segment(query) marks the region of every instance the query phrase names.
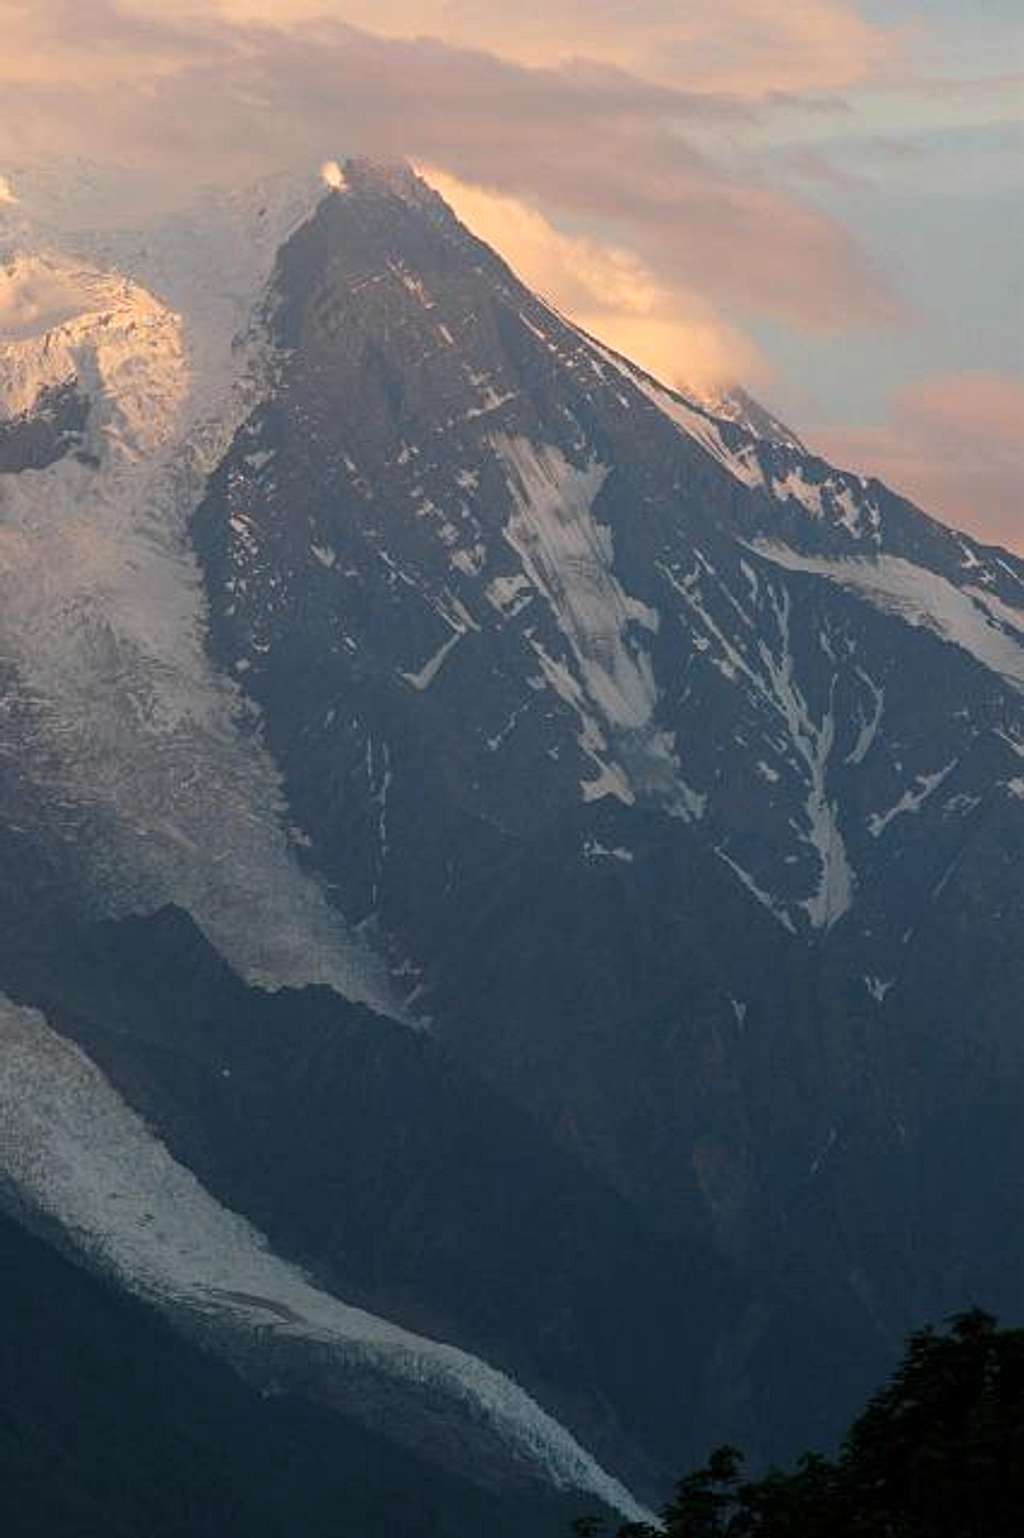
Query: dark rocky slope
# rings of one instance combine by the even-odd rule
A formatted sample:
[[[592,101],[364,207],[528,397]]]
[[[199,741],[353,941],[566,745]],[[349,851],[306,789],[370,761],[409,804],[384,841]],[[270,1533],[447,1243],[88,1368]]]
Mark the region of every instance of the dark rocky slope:
[[[832,469],[789,438],[714,419],[592,344],[544,306],[409,173],[353,164],[347,184],[281,252],[270,313],[282,351],[277,389],[239,435],[194,522],[210,593],[213,652],[257,701],[310,850],[351,917],[371,919],[441,1041],[544,1122],[567,1150],[604,1176],[656,1232],[714,1245],[740,1265],[771,1319],[754,1353],[781,1335],[809,1382],[788,1399],[780,1362],[756,1368],[764,1446],[776,1452],[808,1439],[810,1420],[832,1427],[880,1368],[909,1326],[976,1297],[1000,1309],[1024,1280],[1011,1208],[1023,1166],[1006,1110],[1023,1087],[1020,844],[1022,566],[938,525],[879,485]],[[964,1142],[973,1150],[970,1178],[955,1167]]]

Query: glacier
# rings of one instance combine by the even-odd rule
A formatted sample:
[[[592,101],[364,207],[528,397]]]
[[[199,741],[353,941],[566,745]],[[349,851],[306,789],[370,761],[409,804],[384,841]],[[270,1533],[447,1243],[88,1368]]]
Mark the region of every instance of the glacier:
[[[441,1403],[445,1415],[498,1440],[513,1461],[524,1464],[559,1489],[584,1491],[634,1521],[651,1521],[649,1512],[513,1380],[467,1352],[406,1330],[337,1299],[276,1254],[250,1222],[219,1204],[134,1113],[85,1053],[54,1031],[41,1013],[0,996],[0,1197],[31,1221],[57,1225],[85,1263],[164,1313],[176,1328],[215,1344],[244,1369],[252,1347],[258,1345],[263,1377],[286,1373],[295,1353],[321,1396],[380,1429],[415,1439],[418,1420],[430,1423]],[[376,1392],[361,1393],[369,1378]]]
[[[236,687],[212,667],[205,650],[206,607],[187,523],[209,473],[272,378],[273,362],[258,323],[259,304],[280,242],[324,188],[288,180],[176,216],[157,233],[86,233],[31,226],[23,199],[9,236],[18,244],[0,282],[0,397],[10,415],[25,413],[53,385],[75,384],[91,403],[83,451],[45,468],[0,477],[0,652],[8,673],[3,717],[32,748],[27,772],[33,793],[6,810],[14,821],[34,815],[86,881],[102,916],[117,917],[174,902],[188,909],[212,942],[245,978],[268,988],[323,982],[351,998],[399,1016],[384,969],[329,903],[318,881],[300,866],[277,771],[260,742],[259,720]],[[40,254],[23,254],[33,235]]]

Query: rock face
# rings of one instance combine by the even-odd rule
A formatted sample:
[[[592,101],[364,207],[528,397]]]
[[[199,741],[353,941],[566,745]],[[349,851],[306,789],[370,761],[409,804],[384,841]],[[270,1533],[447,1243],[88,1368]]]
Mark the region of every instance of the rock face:
[[[0,422],[0,474],[16,474],[23,471],[45,469],[79,446],[88,415],[88,403],[72,382],[42,391],[32,410]]]
[[[1013,1317],[1024,1279],[1019,1223],[1024,798],[1024,563],[939,525],[882,486],[826,465],[742,391],[703,404],[668,390],[552,313],[409,170],[355,162],[299,216],[281,187],[230,211],[263,239],[268,270],[231,314],[248,327],[244,355],[184,302],[173,330],[176,388],[165,432],[128,477],[107,442],[66,466],[54,445],[111,417],[112,377],[37,415],[0,421],[0,444],[31,443],[6,468],[19,543],[4,546],[12,592],[39,531],[34,498],[79,476],[120,520],[134,561],[77,586],[42,664],[25,642],[12,656],[0,912],[13,936],[0,977],[14,1011],[42,1011],[210,1196],[328,1293],[514,1377],[530,1398],[473,1464],[495,1482],[563,1483],[630,1510],[622,1481],[652,1500],[675,1464],[727,1436],[768,1457],[829,1437],[888,1363],[905,1329],[974,1301]],[[465,1426],[447,1378],[401,1443],[449,1468]],[[303,1391],[335,1405],[352,1357],[323,1370],[287,1360]],[[153,325],[168,326],[161,285],[118,247]],[[135,570],[161,598],[161,626],[142,625],[129,602]],[[395,1431],[395,1377],[364,1393]],[[156,278],[193,250],[176,225]],[[81,721],[103,724],[108,747],[87,740]],[[198,389],[198,359],[226,383]]]

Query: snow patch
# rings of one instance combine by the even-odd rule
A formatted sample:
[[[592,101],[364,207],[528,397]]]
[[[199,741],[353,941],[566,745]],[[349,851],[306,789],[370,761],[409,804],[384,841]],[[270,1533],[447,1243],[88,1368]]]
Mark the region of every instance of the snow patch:
[[[498,576],[489,583],[486,590],[487,600],[492,606],[506,617],[512,617],[523,609],[530,601],[533,595],[532,584],[527,576],[521,572],[507,576]]]
[[[759,554],[779,567],[821,576],[857,594],[867,602],[913,626],[926,628],[945,642],[956,646],[1020,691],[1024,691],[1024,629],[1020,617],[1014,623],[1015,635],[1008,634],[1002,618],[969,591],[959,588],[941,576],[900,557],[880,555],[872,559],[862,558],[836,559],[805,555],[773,541],[757,540],[751,546]]]
[[[479,575],[485,564],[487,556],[486,546],[479,542],[471,547],[463,547],[454,551],[450,558],[450,564],[456,570],[469,577],[475,577]]]
[[[483,389],[481,403],[465,412],[465,420],[472,421],[494,413],[507,404],[517,398],[517,392],[513,391],[502,393],[496,390],[490,385],[486,385]]]
[[[1019,635],[1024,645],[1024,609],[1012,606],[990,591],[969,585],[962,590],[983,607],[997,624]]]
[[[859,765],[863,763],[875,741],[884,715],[885,701],[884,690],[875,684],[867,673],[858,667],[857,675],[869,691],[872,703],[870,716],[866,717],[861,713],[857,740],[846,761],[849,764]]]
[[[400,676],[415,689],[420,692],[426,691],[439,674],[449,656],[465,635],[465,629],[458,629],[452,635],[424,665],[417,673],[403,672]]]
[[[632,864],[636,860],[633,852],[626,848],[621,846],[609,848],[596,839],[590,838],[585,841],[583,847],[583,853],[585,857],[592,860],[613,859],[623,863]]]
[[[414,273],[401,261],[392,261],[388,263],[390,269],[399,280],[408,293],[416,299],[424,309],[429,310],[435,308],[435,302],[421,277]]]
[[[821,486],[805,481],[803,467],[799,465],[790,469],[783,478],[773,477],[771,490],[774,496],[781,499],[793,499],[800,503],[815,519],[821,519],[824,515]]]
[[[586,699],[614,742],[618,765],[604,765],[598,781],[585,787],[586,800],[616,793],[610,786],[626,781],[633,797],[639,792],[657,794],[682,816],[700,817],[704,802],[682,779],[672,737],[654,724],[659,697],[649,655],[633,634],[634,627],[657,629],[658,615],[625,593],[615,573],[612,532],[594,518],[593,505],[610,471],[598,463],[576,469],[552,446],[537,447],[525,438],[496,437],[493,442],[506,470],[514,507],[504,537],[518,555],[530,583],[545,599],[569,647],[580,682],[576,690]]]
[[[780,924],[791,933],[795,933],[795,927],[790,916],[785,907],[759,885],[749,872],[745,869],[721,847],[717,847],[714,851],[717,857],[723,861],[761,906],[765,907]]]
[[[954,759],[942,769],[930,775],[918,775],[912,788],[907,790],[893,806],[883,813],[872,814],[868,819],[868,830],[876,840],[895,819],[906,814],[917,813],[938,787],[942,785],[959,763],[959,759]]]

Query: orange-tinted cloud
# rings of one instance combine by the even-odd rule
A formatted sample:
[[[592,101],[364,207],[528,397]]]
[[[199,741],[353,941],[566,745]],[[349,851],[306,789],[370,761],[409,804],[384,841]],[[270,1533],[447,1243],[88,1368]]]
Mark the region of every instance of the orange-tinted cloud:
[[[164,17],[145,0],[136,6],[132,0],[123,5],[116,0],[2,0],[0,63],[0,80],[6,88],[33,87],[44,91],[66,82],[72,91],[109,89],[111,83],[141,82],[179,66],[182,57],[183,37],[165,18],[176,10],[173,2],[165,8]],[[0,144],[16,135],[19,124],[0,99]]]
[[[1024,553],[1024,378],[985,371],[969,371],[930,378],[904,392],[895,402],[887,425],[863,429],[832,428],[814,434],[814,445],[830,459],[882,479],[932,513],[985,539]]]
[[[890,85],[901,42],[891,30],[870,24],[848,0],[519,0],[511,10],[503,0],[0,0],[0,198],[8,180],[17,194],[19,158],[126,160],[137,172],[128,217],[142,216],[154,202],[179,200],[188,183],[248,180],[276,168],[317,165],[353,153],[406,156],[439,168],[450,200],[558,307],[671,382],[709,384],[737,375],[756,384],[763,362],[742,332],[754,315],[833,334],[903,319],[890,287],[843,225],[788,189],[795,168],[808,185],[836,172],[808,150],[772,151],[759,173],[731,153],[735,140],[767,119],[785,93],[828,94],[860,84]],[[975,373],[934,380],[899,400],[886,428],[822,432],[820,442],[835,457],[882,474],[929,506],[1016,544],[1021,467],[1012,433],[1019,430],[1020,381]]]
[[[465,184],[435,168],[423,167],[423,174],[475,233],[500,252],[523,280],[563,314],[661,379],[682,388],[704,389],[743,380],[753,385],[767,376],[767,366],[754,344],[729,325],[711,303],[700,294],[660,282],[634,253],[596,238],[566,235],[525,202]]]
[[[668,85],[744,93],[843,90],[885,70],[898,51],[897,35],[866,20],[848,0],[519,0],[511,9],[505,0],[214,0],[215,9],[237,20],[267,22],[286,27],[326,17],[392,38],[437,37],[523,64],[546,67],[577,58],[610,65]],[[130,0],[134,10],[166,9],[166,0]]]
[[[633,249],[662,286],[703,295],[714,306],[759,311],[797,325],[833,331],[892,322],[898,311],[887,285],[839,223],[757,173],[739,174],[687,142],[687,124],[742,123],[750,107],[601,68],[533,68],[443,42],[384,38],[333,21],[275,30],[187,16],[172,4],[126,14],[111,0],[33,0],[15,6],[0,55],[0,124],[15,153],[92,154],[150,167],[169,188],[183,180],[251,177],[270,168],[354,152],[410,156],[439,166],[458,179],[528,202],[549,216],[603,227],[602,238]],[[598,3],[596,15],[622,9]]]

